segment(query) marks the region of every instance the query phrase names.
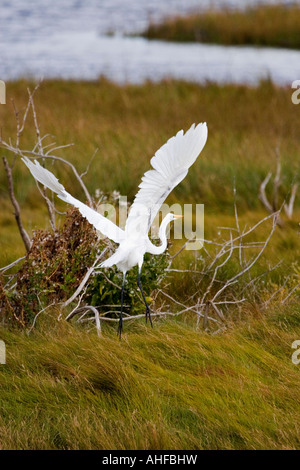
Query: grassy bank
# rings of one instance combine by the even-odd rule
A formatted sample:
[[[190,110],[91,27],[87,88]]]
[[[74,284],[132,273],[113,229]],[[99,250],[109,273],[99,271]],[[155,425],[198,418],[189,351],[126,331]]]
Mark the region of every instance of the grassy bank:
[[[1,329],[0,336],[7,344],[7,366],[0,366],[0,395],[1,405],[0,428],[0,448],[5,449],[269,449],[300,449],[299,420],[299,367],[291,362],[292,342],[300,337],[299,311],[290,307],[284,311],[276,310],[261,313],[257,311],[255,317],[247,315],[247,322],[228,330],[225,334],[212,336],[196,331],[193,323],[157,322],[151,331],[141,323],[130,327],[120,343],[108,328],[102,339],[61,323],[54,327],[50,320],[41,322],[39,330],[31,336]]]
[[[196,329],[195,315],[186,313],[171,321],[156,320],[152,331],[143,321],[127,322],[121,342],[116,339],[116,328],[103,324],[103,336],[98,339],[94,330],[57,320],[59,312],[48,310],[39,315],[35,330],[28,336],[26,331],[0,327],[0,339],[6,342],[7,365],[0,365],[0,449],[300,449],[298,367],[291,362],[292,343],[300,338],[299,289],[284,304],[280,303],[298,283],[300,251],[298,227],[300,204],[297,196],[293,221],[285,221],[284,228],[276,230],[251,279],[246,276],[232,287],[232,296],[238,299],[242,288],[282,260],[280,267],[268,276],[259,278],[259,287],[251,298],[228,309],[224,328]],[[258,198],[259,185],[269,171],[276,172],[276,154],[281,154],[283,182],[280,195],[281,202],[299,177],[300,163],[300,109],[291,103],[291,90],[276,87],[266,81],[256,88],[241,86],[196,85],[172,81],[155,84],[118,86],[102,79],[97,82],[46,81],[34,98],[42,134],[51,134],[58,145],[74,142],[75,146],[58,150],[56,154],[75,164],[79,172],[84,172],[97,147],[98,151],[84,180],[91,192],[118,190],[132,201],[143,172],[149,168],[149,160],[158,148],[181,128],[186,129],[194,122],[208,121],[209,137],[205,149],[185,180],[170,196],[169,202],[197,202],[205,204],[205,237],[224,237],[221,227],[235,226],[233,186],[236,185],[241,228],[252,226],[267,214]],[[14,172],[16,194],[21,206],[24,223],[30,235],[35,228],[50,227],[44,203],[29,172],[18,160]],[[3,170],[0,174],[1,266],[24,254],[8,195],[6,179]],[[187,303],[203,294],[204,284],[193,272],[169,272],[164,289],[179,301]],[[26,90],[32,83],[20,81],[7,84],[8,104],[0,108],[0,124],[4,140],[14,139],[15,117],[9,98],[14,98],[16,106],[23,112],[27,101]],[[74,196],[85,199],[71,172],[60,164],[54,164],[52,169]],[[36,137],[31,117],[20,143],[22,149],[31,149]],[[173,268],[185,270],[195,263],[195,252],[184,252],[176,260]],[[236,258],[220,270],[220,282],[226,282],[235,270]],[[270,221],[253,234],[252,241],[265,240],[270,232]],[[279,293],[268,303],[263,303],[279,289]],[[14,157],[0,149],[0,156]],[[178,248],[175,243],[170,249],[173,254]],[[271,197],[271,182],[266,194]],[[172,304],[175,312],[180,306]]]
[[[99,149],[85,178],[86,184],[93,195],[98,188],[106,192],[117,190],[132,201],[143,173],[148,169],[151,156],[166,140],[180,129],[186,129],[194,122],[207,121],[209,132],[208,141],[200,158],[192,168],[187,177],[173,192],[167,200],[171,203],[187,203],[196,202],[205,204],[205,237],[216,237],[220,226],[234,226],[233,185],[237,187],[237,204],[242,224],[254,224],[267,214],[258,198],[259,186],[269,171],[276,172],[276,152],[280,152],[283,185],[280,193],[281,201],[288,194],[293,183],[299,181],[300,163],[300,117],[299,108],[291,103],[291,90],[276,87],[269,82],[264,82],[257,88],[230,85],[222,86],[211,84],[203,86],[181,82],[170,81],[154,84],[119,86],[103,80],[96,82],[47,81],[43,83],[35,98],[36,106],[42,135],[49,133],[58,145],[74,142],[74,146],[58,150],[56,154],[75,164],[80,173],[84,171],[96,149]],[[44,203],[29,172],[21,161],[16,163],[14,172],[16,194],[21,206],[25,226],[31,235],[33,229],[49,228],[48,214]],[[5,265],[24,254],[24,248],[17,230],[8,193],[5,172],[0,172],[1,226],[1,265]],[[294,221],[275,233],[274,240],[267,255],[277,262],[283,253],[287,263],[294,261],[299,252],[297,225],[299,217],[300,200],[297,196]],[[27,85],[33,88],[34,84],[23,81],[7,83],[8,105],[0,107],[2,135],[5,140],[15,137],[15,118],[10,98],[14,99],[16,105],[23,113],[27,100]],[[70,192],[81,199],[86,200],[72,173],[61,164],[54,163],[53,170]],[[36,138],[33,123],[31,118],[20,142],[21,148],[31,149]],[[267,226],[262,233],[262,239],[266,238],[269,230]],[[271,197],[272,181],[267,188],[267,194]],[[62,203],[57,206],[64,211],[66,206]],[[7,155],[1,148],[0,155]]]
[[[74,143],[72,147],[55,152],[75,164],[79,172],[83,172],[97,148],[98,150],[85,181],[92,195],[99,188],[104,191],[118,190],[132,201],[143,173],[149,168],[149,160],[158,148],[181,128],[186,129],[194,122],[207,121],[209,132],[208,142],[201,156],[188,176],[170,196],[169,201],[183,203],[196,202],[205,204],[206,217],[215,217],[207,229],[218,221],[222,226],[222,217],[233,217],[233,187],[235,182],[237,190],[237,203],[241,215],[261,210],[262,206],[258,198],[259,185],[269,171],[276,172],[276,148],[280,151],[283,178],[282,197],[288,193],[293,182],[299,181],[300,159],[300,117],[299,108],[291,103],[291,90],[276,87],[266,81],[257,88],[243,86],[220,86],[209,84],[205,86],[169,81],[157,84],[118,86],[102,80],[95,83],[84,82],[50,81],[43,83],[35,98],[41,134],[50,133],[58,145]],[[16,194],[22,208],[25,226],[29,230],[45,226],[47,213],[30,174],[22,162],[17,162],[14,172]],[[0,174],[1,224],[1,265],[23,254],[8,195],[6,178],[3,170]],[[0,120],[3,138],[7,140],[15,137],[15,118],[10,99],[14,98],[16,106],[23,112],[26,107],[28,82],[21,81],[7,84],[7,105],[0,108]],[[71,172],[60,164],[55,164],[53,169],[73,195],[85,199]],[[23,148],[31,149],[36,138],[32,120],[30,120],[19,145]],[[298,197],[295,204],[298,211],[300,202]],[[7,155],[0,148],[0,156]],[[272,189],[270,182],[267,192]]]
[[[144,36],[150,39],[161,39],[171,41],[213,43],[227,45],[250,45],[291,48],[300,49],[300,8],[296,5],[287,7],[280,5],[273,6],[263,6],[255,7],[242,11],[232,10],[210,11],[203,13],[193,13],[186,17],[177,17],[168,19],[158,24],[151,24],[145,32]]]

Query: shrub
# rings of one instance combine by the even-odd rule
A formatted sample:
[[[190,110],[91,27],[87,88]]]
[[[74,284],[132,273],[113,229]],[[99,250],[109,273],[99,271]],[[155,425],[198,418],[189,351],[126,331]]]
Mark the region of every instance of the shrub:
[[[24,326],[31,323],[38,312],[46,306],[63,302],[70,298],[79,286],[88,269],[92,266],[99,254],[106,248],[106,256],[112,253],[114,246],[109,239],[99,239],[97,232],[81,215],[77,209],[71,208],[67,213],[65,221],[62,228],[54,233],[46,230],[39,230],[34,233],[31,248],[27,254],[24,263],[16,274],[15,289],[7,291],[4,287],[4,282],[0,280],[0,314],[2,318],[11,321],[15,321]],[[95,271],[87,283],[82,301],[97,307],[101,312],[108,311],[107,305],[117,307],[120,303],[120,290],[122,283],[122,273],[115,268],[111,268],[107,271],[101,270]],[[154,258],[146,255],[141,279],[144,286],[145,294],[151,304],[151,292],[156,289],[163,276],[168,263],[168,252]],[[137,287],[137,270],[133,269],[126,275],[126,290],[124,298],[126,309],[130,314],[141,313],[144,309],[144,305]],[[113,311],[110,306],[110,313],[117,313],[114,307]]]

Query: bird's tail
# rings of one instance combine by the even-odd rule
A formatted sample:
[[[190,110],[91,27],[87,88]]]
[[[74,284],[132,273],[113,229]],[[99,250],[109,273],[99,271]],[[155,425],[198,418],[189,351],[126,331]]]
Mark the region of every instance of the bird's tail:
[[[119,263],[123,258],[122,254],[117,248],[117,250],[113,255],[108,258],[103,262],[100,265],[100,267],[111,267],[114,265]]]
[[[67,194],[65,189],[62,184],[60,184],[57,178],[49,171],[41,166],[38,161],[34,160],[34,164],[29,158],[25,157],[21,159],[29,169],[35,179],[48,188],[57,194],[60,198],[64,200]]]

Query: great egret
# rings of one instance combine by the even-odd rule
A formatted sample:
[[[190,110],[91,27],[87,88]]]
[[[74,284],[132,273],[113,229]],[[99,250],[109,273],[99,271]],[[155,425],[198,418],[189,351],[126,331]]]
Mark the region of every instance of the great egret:
[[[152,223],[162,204],[170,193],[186,176],[189,168],[195,161],[205,145],[207,138],[207,123],[200,123],[195,128],[195,124],[184,134],[182,129],[173,137],[168,140],[155,154],[151,161],[152,169],[145,173],[139,186],[139,190],[131,207],[124,230],[90,207],[71,196],[59,182],[57,178],[49,171],[41,166],[37,161],[33,162],[26,157],[22,159],[29,169],[36,180],[57,194],[59,198],[79,209],[80,213],[101,233],[120,245],[113,255],[101,263],[100,267],[110,267],[114,265],[123,272],[123,278],[121,296],[121,306],[118,331],[121,336],[123,321],[123,307],[124,289],[126,272],[138,264],[138,283],[146,308],[146,316],[152,325],[150,310],[143,291],[140,278],[144,255],[147,252],[154,255],[162,254],[166,249],[167,245],[166,229],[170,222],[180,217],[169,213],[164,217],[159,229],[160,246],[156,246],[150,242],[148,235]]]

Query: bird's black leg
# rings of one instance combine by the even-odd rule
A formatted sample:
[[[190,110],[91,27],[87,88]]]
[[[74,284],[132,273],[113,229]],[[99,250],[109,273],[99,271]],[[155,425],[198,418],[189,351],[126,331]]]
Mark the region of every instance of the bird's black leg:
[[[121,307],[119,319],[118,334],[118,335],[121,340],[121,336],[123,328],[123,313],[124,295],[125,277],[125,272],[123,275],[122,289],[121,292]]]
[[[151,314],[149,306],[147,302],[142,288],[141,281],[141,273],[139,269],[138,280],[138,285],[142,295],[146,308],[146,314],[145,312],[146,318],[146,323],[149,317],[149,321],[152,328],[153,326],[151,316]]]

